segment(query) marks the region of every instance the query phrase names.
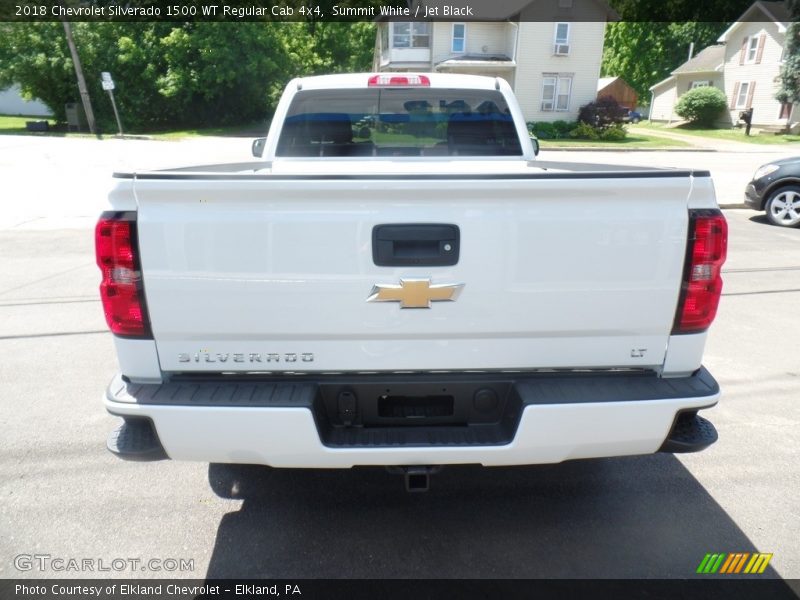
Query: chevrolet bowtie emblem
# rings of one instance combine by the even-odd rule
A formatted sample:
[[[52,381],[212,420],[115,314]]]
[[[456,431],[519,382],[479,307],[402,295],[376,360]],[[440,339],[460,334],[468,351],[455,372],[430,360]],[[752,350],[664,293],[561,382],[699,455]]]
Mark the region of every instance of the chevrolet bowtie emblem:
[[[431,301],[456,301],[465,284],[439,284],[431,285],[430,279],[401,279],[399,284],[375,284],[366,302],[400,302],[400,308],[431,308]]]

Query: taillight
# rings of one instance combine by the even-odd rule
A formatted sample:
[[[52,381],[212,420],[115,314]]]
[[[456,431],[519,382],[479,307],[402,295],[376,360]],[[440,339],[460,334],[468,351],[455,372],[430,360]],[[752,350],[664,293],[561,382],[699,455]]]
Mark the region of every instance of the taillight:
[[[426,87],[430,86],[430,81],[428,77],[424,75],[373,75],[368,80],[368,87]]]
[[[689,216],[688,245],[682,285],[673,334],[702,332],[708,328],[715,318],[722,289],[721,268],[726,259],[728,231],[726,221],[720,210],[691,210]]]
[[[102,273],[100,293],[107,323],[113,333],[121,336],[147,338],[151,337],[149,321],[145,303],[138,248],[135,212],[104,212],[95,228],[96,258]]]

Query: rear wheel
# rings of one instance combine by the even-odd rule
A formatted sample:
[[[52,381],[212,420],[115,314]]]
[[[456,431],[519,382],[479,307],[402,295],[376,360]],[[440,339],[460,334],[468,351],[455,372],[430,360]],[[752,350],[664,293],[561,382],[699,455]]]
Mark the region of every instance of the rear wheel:
[[[785,186],[777,189],[771,193],[765,204],[765,209],[768,220],[775,225],[786,227],[794,227],[800,224],[800,186]]]

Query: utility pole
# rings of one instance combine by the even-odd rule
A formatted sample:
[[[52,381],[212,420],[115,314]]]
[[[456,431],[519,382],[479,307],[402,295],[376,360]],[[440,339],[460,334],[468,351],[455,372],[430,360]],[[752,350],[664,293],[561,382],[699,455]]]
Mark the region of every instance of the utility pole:
[[[97,134],[94,115],[85,81],[82,68],[72,34],[70,23],[66,21],[62,21],[75,70],[77,78],[78,86],[89,128],[91,134]]]

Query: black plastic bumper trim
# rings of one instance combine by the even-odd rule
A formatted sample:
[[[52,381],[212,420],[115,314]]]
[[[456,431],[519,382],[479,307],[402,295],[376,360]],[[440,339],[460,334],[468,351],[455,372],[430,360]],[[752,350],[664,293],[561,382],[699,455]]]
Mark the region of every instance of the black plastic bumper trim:
[[[169,458],[161,444],[154,426],[150,418],[134,417],[125,417],[124,422],[110,434],[107,440],[107,447],[109,451],[124,460],[145,462],[163,460]]]
[[[302,408],[312,411],[322,443],[329,447],[488,446],[504,445],[513,442],[524,407],[533,405],[708,398],[710,406],[719,390],[718,384],[704,367],[688,377],[668,379],[644,372],[626,372],[555,374],[474,374],[468,373],[342,376],[321,377],[315,380],[289,381],[284,378],[195,377],[162,384],[133,384],[117,376],[108,387],[107,396],[112,401],[127,404],[173,406]],[[394,415],[387,419],[379,410],[384,393],[401,398],[439,398],[438,393],[454,398],[453,411]],[[345,413],[339,400],[344,393],[347,400]]]
[[[690,453],[702,451],[717,441],[718,437],[716,429],[710,421],[696,414],[695,410],[678,413],[668,436],[658,452],[673,453]]]

